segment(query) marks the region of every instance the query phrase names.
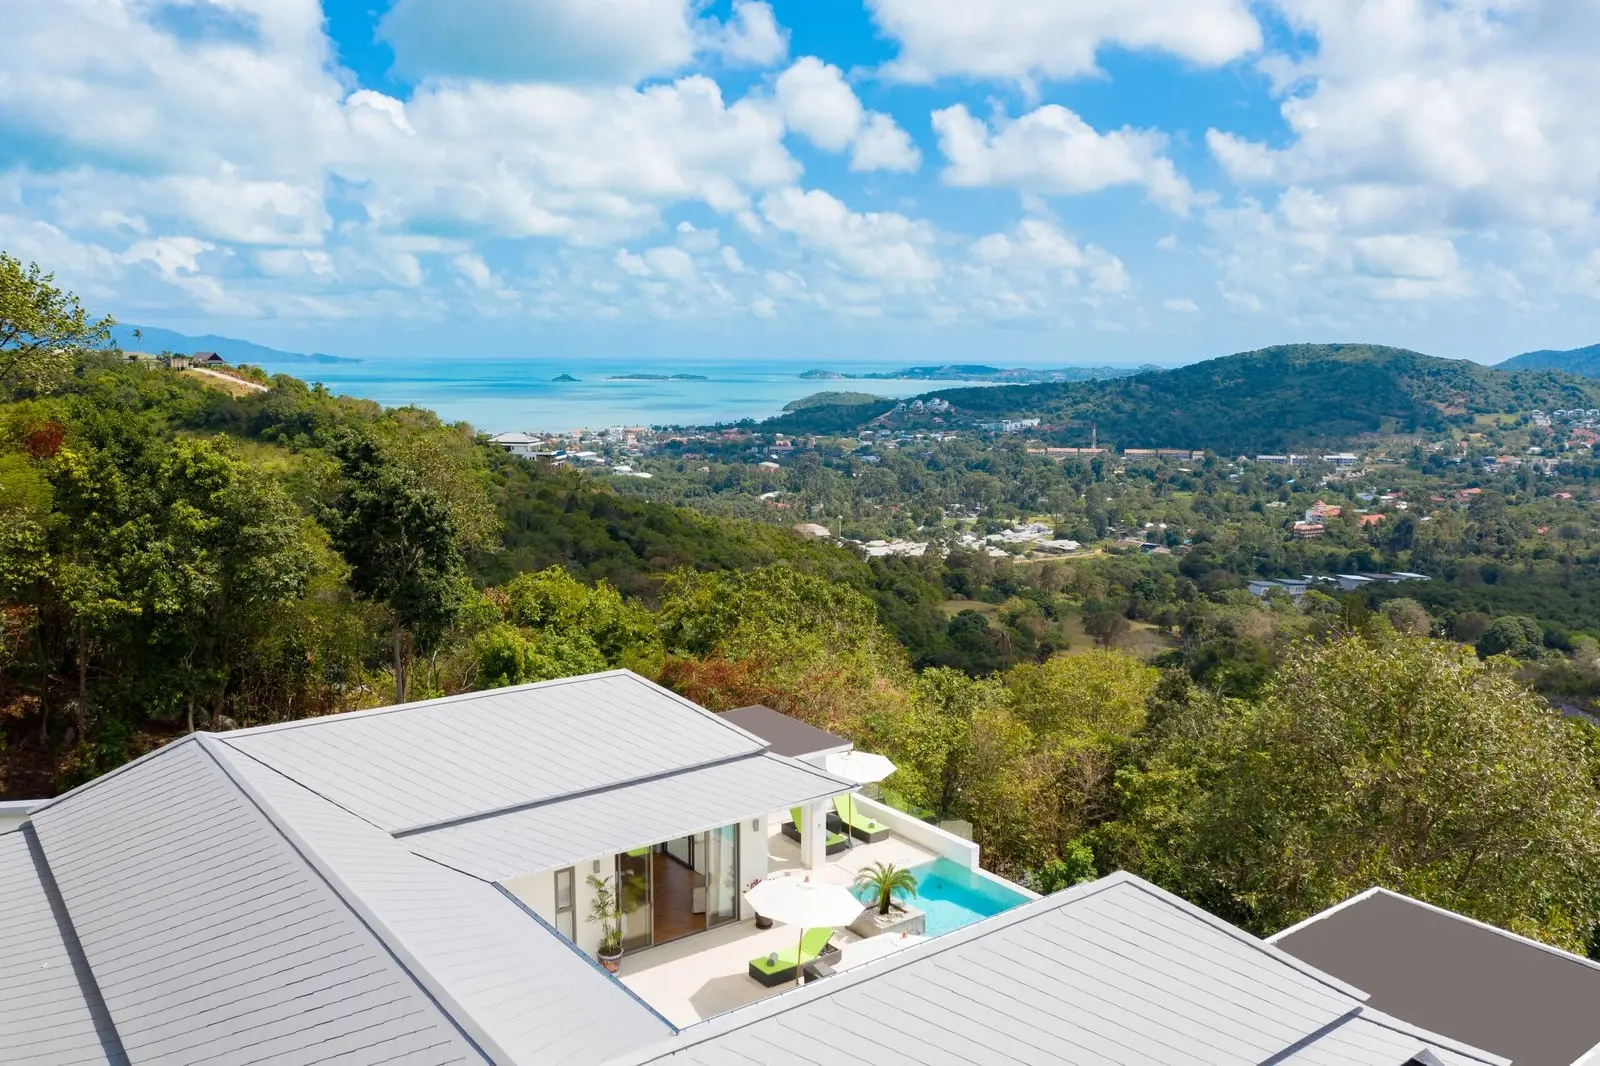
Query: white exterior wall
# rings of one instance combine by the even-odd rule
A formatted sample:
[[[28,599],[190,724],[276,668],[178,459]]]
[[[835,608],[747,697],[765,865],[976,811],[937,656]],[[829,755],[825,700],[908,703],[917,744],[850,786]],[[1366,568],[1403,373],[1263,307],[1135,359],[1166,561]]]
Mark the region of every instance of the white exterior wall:
[[[769,815],[765,814],[745,819],[739,823],[739,920],[753,918],[754,914],[743,899],[745,889],[752,881],[767,876],[769,857],[768,853]]]

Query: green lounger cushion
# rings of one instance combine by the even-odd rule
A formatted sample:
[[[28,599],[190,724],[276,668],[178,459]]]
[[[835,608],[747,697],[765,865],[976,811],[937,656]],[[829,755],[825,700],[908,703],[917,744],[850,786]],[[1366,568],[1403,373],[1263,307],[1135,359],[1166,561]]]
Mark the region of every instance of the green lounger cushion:
[[[887,832],[887,827],[853,806],[852,800],[846,796],[834,796],[833,801],[834,809],[843,823],[858,834],[878,834]]]
[[[829,831],[826,836],[825,845],[828,854],[832,854],[847,843],[847,838],[841,833]],[[791,824],[793,828],[793,836],[796,841],[803,840],[802,832],[803,812],[801,808],[791,808]]]
[[[797,965],[797,946],[792,945],[772,956],[766,955],[750,960],[750,966],[769,976],[786,972],[792,975]],[[798,946],[801,963],[809,963],[818,958],[826,947],[833,933],[832,928],[806,929]]]

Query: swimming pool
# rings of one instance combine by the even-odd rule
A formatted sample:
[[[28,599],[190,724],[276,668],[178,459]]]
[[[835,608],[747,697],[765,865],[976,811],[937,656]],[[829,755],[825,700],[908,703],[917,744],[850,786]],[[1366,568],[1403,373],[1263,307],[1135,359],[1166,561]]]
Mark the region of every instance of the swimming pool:
[[[935,936],[956,930],[984,918],[1001,913],[1027,901],[1028,897],[988,878],[977,875],[948,859],[942,858],[912,867],[910,872],[917,878],[918,895],[905,901],[926,913],[926,935]],[[865,902],[870,901],[871,889],[856,888],[854,893]]]

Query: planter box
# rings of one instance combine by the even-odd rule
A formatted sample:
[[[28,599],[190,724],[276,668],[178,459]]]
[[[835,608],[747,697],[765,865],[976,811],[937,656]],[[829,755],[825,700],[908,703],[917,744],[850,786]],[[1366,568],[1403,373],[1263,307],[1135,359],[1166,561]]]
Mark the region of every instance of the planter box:
[[[858,919],[849,926],[850,931],[863,938],[887,934],[900,934],[925,935],[925,913],[918,909],[897,904],[892,906],[888,915],[880,916],[875,907],[866,908]]]

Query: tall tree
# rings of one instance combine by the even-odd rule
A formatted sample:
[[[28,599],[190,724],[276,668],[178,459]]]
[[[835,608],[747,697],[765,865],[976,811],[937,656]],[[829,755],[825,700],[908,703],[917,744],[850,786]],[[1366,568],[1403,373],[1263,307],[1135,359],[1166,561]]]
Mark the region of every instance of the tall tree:
[[[1467,649],[1379,630],[1296,647],[1254,701],[1237,701],[1196,693],[1163,711],[1150,754],[1119,777],[1123,818],[1105,832],[1121,862],[1229,919],[1261,933],[1271,932],[1377,883],[1498,925],[1582,951],[1584,937],[1600,916],[1600,819],[1589,765],[1576,732],[1516,678],[1514,663],[1498,659],[1481,662]]]
[[[352,432],[339,441],[334,450],[344,475],[330,515],[334,542],[351,568],[350,582],[358,594],[390,609],[396,703],[405,702],[408,674],[413,646],[429,647],[450,624],[460,608],[466,582],[457,526],[445,499],[430,486],[418,481],[407,467],[388,456],[372,434]]]
[[[75,359],[86,349],[102,347],[110,341],[111,316],[93,320],[74,294],[55,287],[53,274],[44,274],[36,262],[26,265],[6,252],[0,252],[0,389],[23,388],[40,391],[56,386],[71,374]]]

